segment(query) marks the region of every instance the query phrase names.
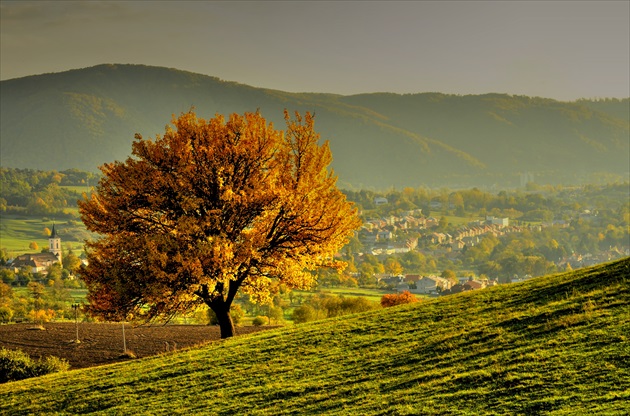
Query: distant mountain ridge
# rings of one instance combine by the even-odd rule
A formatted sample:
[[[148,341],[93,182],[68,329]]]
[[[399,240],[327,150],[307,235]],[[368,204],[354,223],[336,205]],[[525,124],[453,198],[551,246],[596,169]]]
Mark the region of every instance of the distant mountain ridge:
[[[420,186],[518,185],[523,172],[528,172],[541,182],[589,182],[596,178],[627,178],[630,170],[630,99],[580,100],[573,102],[562,102],[550,99],[494,94],[458,96],[436,93],[404,94],[377,93],[347,96],[332,94],[294,93],[258,88],[180,70],[139,65],[106,65],[0,81],[0,162],[1,166],[53,170],[76,168],[92,171],[105,162],[124,159],[129,155],[134,133],[149,137],[163,133],[172,116],[194,108],[199,117],[210,118],[217,113],[226,114],[258,110],[279,129],[284,127],[282,116],[284,110],[316,113],[316,130],[330,143],[334,158],[333,165],[342,186],[377,188]]]

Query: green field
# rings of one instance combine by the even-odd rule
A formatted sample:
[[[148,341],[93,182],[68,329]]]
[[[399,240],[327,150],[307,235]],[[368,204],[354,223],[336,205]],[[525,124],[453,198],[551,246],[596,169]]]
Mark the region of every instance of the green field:
[[[617,262],[514,284],[454,295],[420,303],[283,328],[227,340],[176,353],[90,369],[76,370],[0,385],[0,414],[78,414],[83,413],[169,415],[173,414],[252,415],[311,414],[342,415],[620,415],[630,413],[630,258]]]
[[[78,185],[74,186],[64,185],[66,186],[61,186],[59,187],[75,193],[77,194],[77,199],[80,199],[82,194],[85,193],[90,193],[93,188],[92,186],[89,187],[84,185],[80,186]]]
[[[318,289],[317,292],[320,293],[332,294],[334,295],[348,297],[364,297],[373,302],[379,303],[382,296],[387,293],[392,293],[392,291],[376,289],[360,288],[348,288],[343,287],[339,288],[326,288]]]
[[[42,248],[48,247],[48,242],[47,238],[44,234],[45,227],[52,228],[52,221],[39,219],[28,218],[15,215],[3,215],[0,218],[0,247],[5,248],[10,252],[20,252],[18,253],[35,252],[29,248],[29,244],[34,241]]]
[[[0,217],[0,248],[5,248],[11,256],[32,252],[38,252],[42,249],[48,247],[48,238],[44,233],[45,228],[52,229],[53,224],[53,220],[48,218],[35,218],[16,215],[1,214]],[[67,248],[69,244],[77,254],[82,251],[84,240],[90,237],[83,224],[79,221],[70,222],[66,220],[55,221],[55,226],[62,240],[63,247]],[[29,249],[29,244],[34,241],[38,244],[39,250],[36,251]],[[76,208],[66,210],[77,210]]]

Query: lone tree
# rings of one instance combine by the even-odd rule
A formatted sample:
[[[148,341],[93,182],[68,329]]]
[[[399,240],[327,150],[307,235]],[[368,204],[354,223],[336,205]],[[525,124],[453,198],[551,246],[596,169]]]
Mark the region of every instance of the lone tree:
[[[266,304],[280,282],[291,288],[306,288],[314,284],[314,270],[323,267],[344,267],[332,258],[360,223],[354,207],[336,187],[336,176],[328,169],[332,158],[327,142],[319,145],[312,114],[290,116],[285,110],[286,131],[278,131],[258,113],[232,114],[227,122],[221,115],[206,121],[189,112],[172,121],[174,128],[167,127],[164,135],[149,141],[136,134],[131,157],[124,162],[116,162],[100,166],[103,176],[93,193],[79,202],[81,217],[88,230],[102,235],[99,239],[86,243],[88,265],[78,271],[88,288],[89,312],[107,319],[121,319],[131,315],[141,319],[168,318],[204,303],[216,313],[223,339],[235,335],[229,308],[239,290]]]

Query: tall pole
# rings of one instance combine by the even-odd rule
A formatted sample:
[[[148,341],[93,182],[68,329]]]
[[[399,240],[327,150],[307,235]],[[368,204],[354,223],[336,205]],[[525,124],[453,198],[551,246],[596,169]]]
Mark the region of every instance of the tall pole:
[[[122,324],[123,342],[123,353],[126,353],[127,351],[126,346],[125,329],[125,323],[123,320]]]
[[[75,322],[76,336],[75,341],[76,343],[80,343],[79,337],[78,320],[78,310],[80,305],[78,303],[74,303],[72,306],[73,310],[74,308],[75,318]]]

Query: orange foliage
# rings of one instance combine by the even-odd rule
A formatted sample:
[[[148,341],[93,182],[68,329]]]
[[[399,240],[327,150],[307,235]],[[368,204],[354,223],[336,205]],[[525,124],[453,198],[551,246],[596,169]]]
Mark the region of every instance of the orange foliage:
[[[286,131],[278,131],[258,113],[234,114],[227,121],[220,114],[206,122],[190,111],[173,120],[174,128],[167,128],[163,137],[147,140],[136,134],[132,158],[102,166],[103,177],[93,194],[79,203],[82,219],[89,230],[100,234],[102,238],[87,244],[88,265],[79,272],[88,287],[92,312],[103,317],[120,318],[133,314],[148,318],[189,310],[203,301],[215,312],[225,336],[229,336],[229,307],[239,289],[261,302],[268,302],[279,282],[290,288],[306,288],[312,285],[314,277],[311,271],[323,266],[340,268],[344,265],[332,258],[359,225],[355,208],[336,187],[336,178],[328,167],[332,159],[327,141],[320,145],[311,114],[292,118],[285,111]]]
[[[381,306],[385,307],[389,307],[403,304],[414,303],[419,301],[417,297],[408,291],[405,291],[399,294],[389,294],[383,295],[380,301]]]
[[[33,310],[29,311],[28,316],[33,322],[37,322],[41,323],[50,322],[55,316],[55,311],[51,309],[47,309],[45,310]]]

